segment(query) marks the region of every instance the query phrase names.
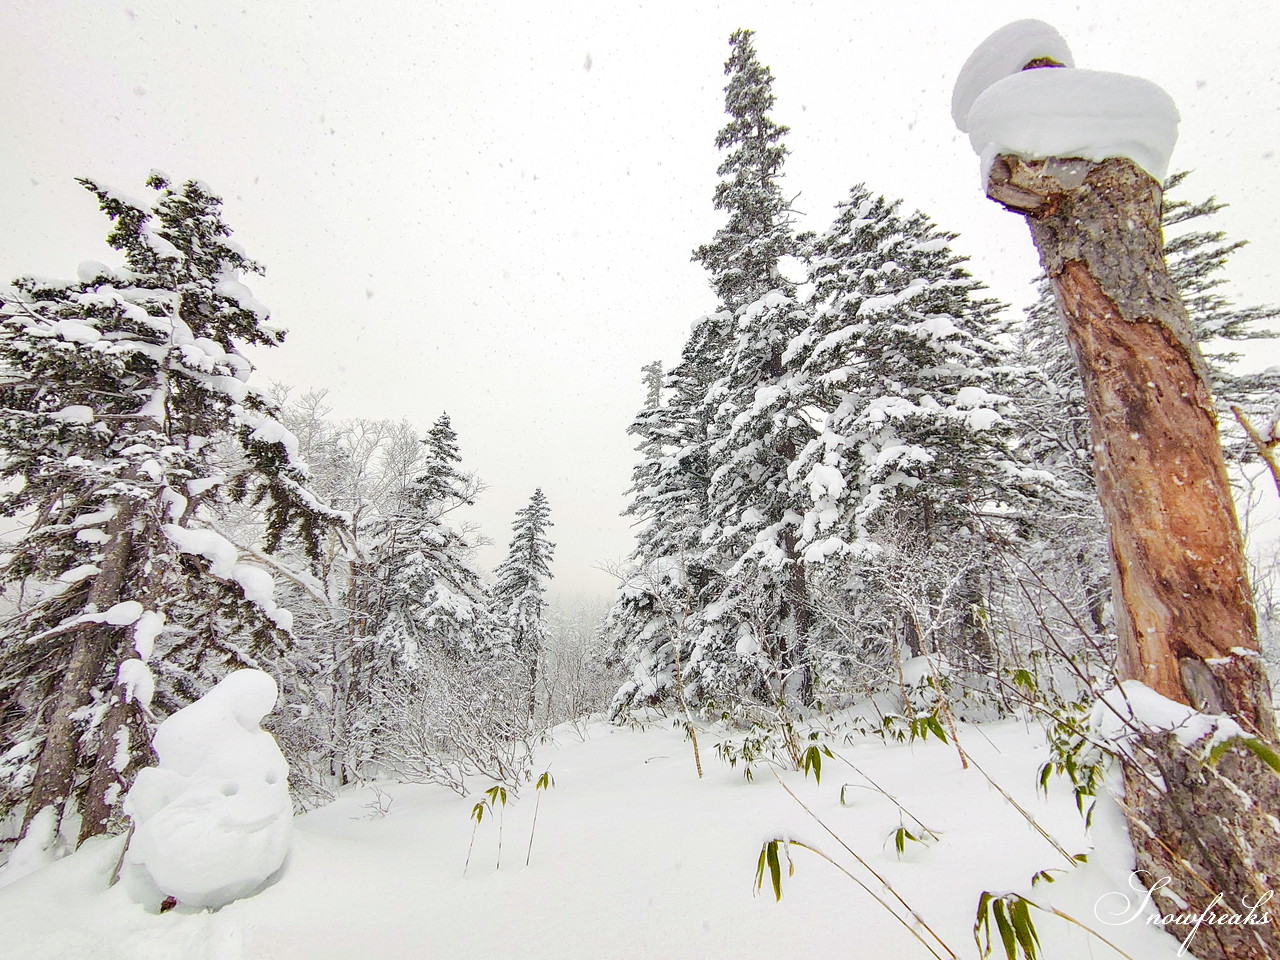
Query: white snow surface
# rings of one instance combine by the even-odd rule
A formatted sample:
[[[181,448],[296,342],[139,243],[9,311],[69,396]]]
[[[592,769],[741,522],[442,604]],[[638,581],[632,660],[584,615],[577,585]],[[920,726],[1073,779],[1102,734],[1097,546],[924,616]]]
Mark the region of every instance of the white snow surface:
[[[783,871],[783,900],[776,904],[769,888],[755,897],[752,882],[763,839],[781,836],[805,838],[879,892],[879,884],[788,796],[763,763],[750,783],[716,758],[713,745],[731,731],[700,724],[704,778],[698,780],[688,740],[666,717],[639,728],[594,722],[558,728],[534,756],[533,777],[549,768],[556,786],[537,795],[530,784],[504,808],[500,866],[497,817],[477,825],[468,870],[462,870],[472,836],[470,811],[487,780],[472,780],[466,799],[438,786],[380,782],[381,805],[368,787],[347,789],[335,803],[298,818],[287,868],[278,883],[211,914],[183,906],[159,915],[107,883],[123,839],[96,838],[70,856],[0,891],[0,921],[6,955],[32,960],[315,960],[457,958],[468,960],[754,960],[786,955],[883,958],[929,956],[903,925],[837,870],[801,849],[793,849],[795,875]],[[980,892],[1018,890],[1095,928],[1131,956],[1154,960],[1177,957],[1179,943],[1150,924],[1129,881],[1133,860],[1120,812],[1105,797],[1100,800],[1089,840],[1065,782],[1052,780],[1046,797],[1036,790],[1036,771],[1049,752],[1035,724],[1009,721],[958,728],[961,741],[973,759],[1071,853],[1092,851],[1088,862],[1032,889],[1031,875],[1066,863],[974,768],[962,769],[954,747],[931,739],[906,745],[858,735],[831,745],[841,760],[825,760],[821,785],[795,771],[778,775],[837,835],[891,883],[959,957],[975,957],[971,928]],[[1111,957],[1110,949],[1066,921],[1033,912],[1046,957]],[[940,837],[897,856],[891,834],[905,822],[899,803]]]
[[[112,270],[100,262],[91,260],[81,261],[77,268],[77,277],[82,283],[89,284],[101,277],[109,280],[114,278]]]
[[[62,318],[52,324],[53,328],[61,338],[70,342],[86,344],[96,343],[102,339],[100,331],[95,327],[85,322],[71,318]]]
[[[210,562],[210,573],[217,577],[230,578],[235,567],[239,555],[235,545],[215,531],[183,527],[176,524],[165,524],[162,529],[166,536],[180,551],[205,557]]]
[[[1016,154],[1026,159],[1077,158],[1095,162],[1117,157],[1130,159],[1160,182],[1166,178],[1180,119],[1175,103],[1163,89],[1148,80],[1123,74],[1065,68],[1042,68],[1016,73],[995,82],[976,98],[967,116],[967,127],[972,147],[981,157],[984,184],[992,159],[1000,153]]]
[[[105,611],[81,614],[61,625],[59,629],[63,629],[80,624],[103,623],[115,626],[129,626],[137,622],[144,612],[142,604],[137,601],[130,600],[117,603]],[[101,532],[92,530],[81,530],[76,537],[83,540],[85,534]],[[100,534],[105,539],[106,535]]]
[[[135,826],[124,860],[123,884],[132,900],[154,910],[166,895],[191,908],[218,907],[255,893],[281,869],[289,850],[293,813],[287,786],[288,767],[273,737],[259,728],[259,722],[274,708],[278,695],[275,680],[259,670],[239,670],[227,676],[199,700],[169,717],[158,729],[153,742],[159,765],[141,771],[123,803]]]
[[[139,658],[144,661],[150,658],[154,650],[155,641],[164,629],[166,618],[163,613],[155,611],[146,611],[140,615],[135,624],[133,634],[133,642],[134,648]]]
[[[0,872],[0,889],[5,887],[55,862],[63,852],[56,830],[57,816],[54,806],[47,806],[38,812],[32,820],[25,837],[18,843]]]
[[[69,423],[88,424],[94,422],[95,416],[93,409],[85,405],[70,405],[50,414],[50,419]]]
[[[972,52],[960,70],[953,92],[951,108],[952,117],[958,129],[967,133],[969,113],[974,103],[985,90],[1003,78],[1021,71],[1031,61],[1047,56],[1069,67],[1075,66],[1067,43],[1054,27],[1039,20],[1029,19],[1010,23],[993,32]]]

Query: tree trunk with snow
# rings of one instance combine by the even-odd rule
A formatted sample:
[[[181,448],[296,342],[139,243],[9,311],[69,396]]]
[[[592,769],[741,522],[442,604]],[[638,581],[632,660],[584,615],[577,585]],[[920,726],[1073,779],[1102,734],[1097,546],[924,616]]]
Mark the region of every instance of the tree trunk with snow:
[[[78,764],[77,735],[74,713],[89,704],[92,687],[102,678],[105,657],[113,637],[122,628],[105,624],[89,624],[73,628],[74,638],[68,663],[49,713],[45,718],[46,734],[25,812],[23,835],[37,814],[48,805],[56,810],[55,820],[60,821],[67,802],[75,790]],[[119,599],[132,547],[132,524],[136,510],[127,502],[120,502],[116,513],[106,527],[107,540],[100,564],[100,570],[89,592],[87,603],[92,612],[102,612],[113,606]]]
[[[145,717],[137,704],[128,697],[124,684],[117,682],[112,690],[109,709],[99,726],[97,738],[97,754],[93,771],[90,776],[81,807],[82,816],[78,843],[110,831],[112,818],[119,812],[119,804],[137,770],[154,762],[154,753],[149,747],[150,735]],[[138,744],[149,745],[141,749]]]
[[[1243,549],[1219,439],[1215,409],[1185,308],[1165,268],[1160,220],[1162,196],[1159,184],[1129,160],[1026,160],[1003,154],[994,161],[987,184],[988,197],[1026,218],[1064,318],[1067,338],[1081,372],[1091,424],[1098,488],[1110,536],[1121,678],[1139,680],[1166,697],[1209,713],[1230,713],[1249,733],[1272,740],[1276,732],[1267,679],[1258,652],[1257,628]],[[1141,871],[1148,884],[1169,876],[1173,883],[1156,894],[1164,913],[1185,911],[1165,893],[1183,897],[1197,914],[1221,893],[1226,909],[1243,912],[1276,882],[1279,830],[1268,812],[1280,808],[1280,779],[1253,755],[1236,746],[1217,765],[1204,762],[1167,735],[1146,737],[1138,762],[1126,770],[1126,802]],[[1276,925],[1222,927],[1198,935],[1191,947],[1203,958],[1280,956]]]

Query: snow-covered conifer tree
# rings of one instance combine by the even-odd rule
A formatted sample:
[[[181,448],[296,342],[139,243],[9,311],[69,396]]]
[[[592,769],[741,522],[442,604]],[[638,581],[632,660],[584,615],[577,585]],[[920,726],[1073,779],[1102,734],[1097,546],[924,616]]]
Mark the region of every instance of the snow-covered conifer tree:
[[[813,626],[805,561],[798,548],[805,500],[790,476],[793,462],[815,431],[801,407],[795,371],[782,360],[786,345],[805,327],[805,313],[790,284],[780,279],[778,287],[737,311],[725,377],[715,385],[709,456],[709,517],[703,535],[706,562],[720,573],[717,595],[710,598],[694,659],[695,672],[709,687],[728,692],[765,691],[770,698],[811,700],[811,668],[805,652]]]
[[[547,539],[547,530],[551,525],[549,503],[539,487],[527,505],[518,510],[514,521],[508,555],[496,569],[492,593],[494,614],[502,631],[508,654],[527,669],[529,677],[529,711],[532,716],[539,661],[544,645],[545,626],[544,621],[546,581],[552,578],[550,567],[556,546]]]
[[[757,57],[751,30],[731,34],[725,93],[726,122],[715,142],[724,153],[713,203],[728,216],[712,242],[694,252],[709,273],[723,309],[698,321],[670,378],[667,406],[645,410],[631,430],[643,438],[629,512],[646,519],[611,624],[626,645],[633,676],[619,693],[619,704],[664,697],[677,674],[700,699],[716,690],[734,697],[772,683],[774,696],[782,694],[783,680],[803,698],[809,686],[801,655],[806,630],[804,574],[795,554],[794,512],[788,508],[786,473],[803,427],[790,410],[781,355],[798,322],[793,285],[780,273],[779,261],[797,252],[791,213],[781,186],[787,128],[771,120],[773,76]]]
[[[475,479],[461,472],[457,438],[447,414],[440,415],[425,440],[422,463],[406,485],[395,494],[392,509],[372,525],[369,570],[374,644],[401,669],[411,671],[421,649],[455,660],[470,658],[494,644],[496,626],[489,612],[489,600],[485,586],[466,558],[470,548],[463,534],[448,524],[445,517],[456,508],[473,503]]]
[[[123,270],[85,262],[71,284],[23,278],[0,297],[0,448],[8,491],[0,500],[0,511],[24,524],[0,571],[6,583],[20,586],[15,611],[0,627],[0,715],[9,748],[0,760],[7,806],[26,801],[25,843],[53,845],[64,813],[81,813],[81,839],[102,832],[133,769],[148,758],[150,712],[167,713],[205,691],[185,689],[200,674],[275,656],[287,642],[292,617],[273,599],[272,552],[292,530],[314,552],[323,525],[343,520],[308,492],[292,435],[280,425],[271,399],[248,382],[252,367],[240,351],[244,345],[275,346],[284,338],[238,277],[261,269],[230,240],[217,197],[199,181],[176,187],[155,173],[146,181],[156,197],[137,201],[90,181],[81,181],[115,224],[107,241],[125,256]],[[233,499],[259,504],[266,514],[262,548],[239,548],[209,524],[217,508]]]
[[[950,244],[955,236],[939,230],[924,214],[903,215],[894,203],[856,186],[830,229],[812,245],[811,325],[788,346],[787,359],[797,369],[796,391],[820,428],[796,458],[791,474],[807,498],[799,540],[806,560],[817,565],[843,556],[864,567],[850,582],[874,586],[876,557],[885,537],[952,553],[983,550],[982,526],[1013,515],[1041,478],[1018,462],[1010,430],[1009,357],[997,342],[1004,329],[997,302],[981,296],[982,285],[972,278]],[[902,622],[902,638],[919,648],[922,625]],[[958,592],[957,602],[975,603],[976,584]]]
[[[604,627],[621,662],[632,675],[619,690],[614,705],[619,708],[655,702],[669,695],[691,652],[696,619],[695,604],[709,580],[709,572],[702,564],[701,534],[707,507],[706,426],[701,409],[709,385],[701,375],[713,367],[699,362],[700,330],[705,332],[717,323],[713,318],[703,318],[686,346],[683,360],[666,376],[667,401],[648,376],[645,381],[647,402],[628,431],[641,440],[636,448],[641,457],[632,474],[631,500],[623,514],[637,519],[636,547],[620,573],[620,591]]]
[[[776,124],[768,114],[775,104],[770,70],[759,62],[753,43],[753,30],[736,30],[730,37],[731,54],[723,70],[730,79],[725,89],[725,109],[730,119],[717,135],[716,146],[726,153],[716,172],[722,178],[714,193],[714,207],[729,214],[726,221],[711,243],[699,247],[694,256],[708,270],[719,298],[727,309],[734,312],[762,297],[778,284],[778,260],[795,252],[789,205],[781,189],[781,173],[787,150],[782,140],[789,128]]]
[[[717,573],[704,592],[702,625],[691,658],[692,673],[703,687],[733,694],[769,688],[772,698],[787,694],[809,699],[810,681],[804,651],[810,622],[804,565],[796,550],[796,511],[788,475],[789,466],[811,431],[795,409],[790,373],[782,358],[787,344],[804,325],[793,285],[781,272],[779,262],[798,253],[791,211],[782,187],[786,129],[769,116],[775,102],[772,73],[758,61],[751,31],[739,30],[730,37],[731,54],[726,66],[725,110],[730,118],[715,140],[724,153],[713,203],[728,216],[712,242],[696,252],[731,318],[716,342],[718,376],[712,381],[703,402],[707,431],[708,511],[703,537],[703,564]]]

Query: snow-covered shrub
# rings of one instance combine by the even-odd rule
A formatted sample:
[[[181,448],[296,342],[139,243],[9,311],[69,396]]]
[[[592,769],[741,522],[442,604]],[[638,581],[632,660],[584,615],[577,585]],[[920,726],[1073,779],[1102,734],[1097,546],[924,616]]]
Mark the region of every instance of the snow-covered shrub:
[[[553,607],[550,615],[539,684],[538,725],[550,728],[562,723],[574,721],[607,709],[622,679],[620,669],[610,656],[609,641],[602,629],[606,611],[581,604],[575,608]]]
[[[374,695],[381,708],[377,716],[367,716],[354,734],[368,760],[360,772],[365,775],[388,774],[404,781],[438,783],[466,796],[466,777],[481,776],[505,785],[515,793],[530,776],[530,759],[535,739],[528,719],[527,702],[529,687],[524,664],[513,661],[457,661],[441,656],[423,655],[417,667],[383,679]]]

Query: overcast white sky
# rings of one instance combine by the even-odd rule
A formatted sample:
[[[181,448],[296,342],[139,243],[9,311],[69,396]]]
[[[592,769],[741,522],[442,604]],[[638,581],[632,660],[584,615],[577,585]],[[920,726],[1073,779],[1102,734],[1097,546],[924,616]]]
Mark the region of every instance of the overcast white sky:
[[[261,376],[325,390],[338,416],[408,418],[425,431],[442,409],[451,413],[467,466],[490,484],[473,517],[496,544],[480,557],[490,567],[504,553],[512,514],[540,484],[552,502],[560,593],[604,593],[613,580],[592,567],[625,557],[630,537],[620,512],[634,454],[624,430],[643,399],[638,369],[652,359],[675,360],[692,321],[715,305],[702,271],[688,256],[720,223],[711,205],[728,34],[740,26],[757,30],[757,50],[776,76],[776,120],[791,126],[788,183],[809,228],[826,226],[834,204],[858,181],[922,209],[962,237],[958,244],[1001,297],[1024,304],[1035,261],[1024,224],[982,197],[976,160],[949,120],[950,85],[972,46],[1009,19],[1035,15],[1065,34],[1079,66],[1135,73],[1163,85],[1183,112],[1173,169],[1194,168],[1185,196],[1215,194],[1232,206],[1220,218],[1231,237],[1251,240],[1230,271],[1241,302],[1275,302],[1280,237],[1280,90],[1276,62],[1280,7],[1272,2],[1013,4],[989,2],[805,3],[399,2],[156,0],[0,0],[5,85],[0,101],[0,275],[72,275],[81,259],[107,260],[105,221],[72,178],[87,174],[137,194],[149,169],[206,181],[221,193],[237,238],[269,271],[249,284],[291,333],[284,348],[256,356]]]

